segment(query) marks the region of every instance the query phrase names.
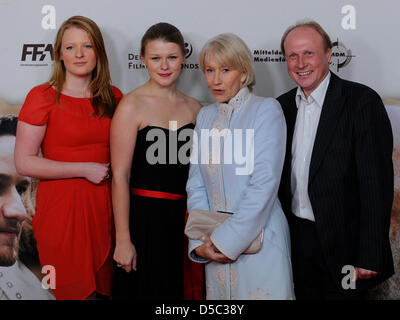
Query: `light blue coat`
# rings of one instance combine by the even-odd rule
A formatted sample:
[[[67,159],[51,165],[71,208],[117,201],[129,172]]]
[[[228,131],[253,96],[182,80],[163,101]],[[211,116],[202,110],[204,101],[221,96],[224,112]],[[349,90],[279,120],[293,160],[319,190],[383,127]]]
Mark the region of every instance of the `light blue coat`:
[[[207,299],[294,299],[290,253],[290,242],[288,225],[277,196],[285,154],[286,136],[286,124],[280,105],[275,99],[257,97],[250,93],[247,88],[242,88],[228,104],[215,103],[201,109],[197,119],[187,190],[188,196],[188,210],[199,209],[216,211],[221,210],[235,213],[230,218],[216,228],[210,238],[217,248],[234,262],[227,264],[211,262],[206,265],[206,281]],[[218,160],[215,155],[219,153],[222,164],[207,163],[206,158],[212,159],[212,141],[204,136],[206,129],[231,129],[233,143],[228,139],[224,139],[219,152],[214,153],[214,160]],[[262,229],[264,229],[263,248],[256,254],[242,254]],[[203,243],[199,240],[189,240],[189,256],[192,260],[202,263],[209,262],[195,254],[194,249]],[[235,153],[247,157],[247,173],[243,174],[245,165],[240,163],[240,157],[235,157]],[[231,163],[228,157],[224,158],[225,153],[233,155]],[[204,144],[208,139],[209,147]]]

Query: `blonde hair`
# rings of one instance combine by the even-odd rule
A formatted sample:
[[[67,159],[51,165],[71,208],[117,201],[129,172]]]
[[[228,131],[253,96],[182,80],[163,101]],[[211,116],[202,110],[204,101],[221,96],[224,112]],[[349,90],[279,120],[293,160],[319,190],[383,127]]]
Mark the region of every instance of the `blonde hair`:
[[[255,84],[255,74],[252,54],[250,50],[242,39],[236,35],[231,33],[225,33],[216,36],[206,42],[200,53],[200,65],[203,72],[205,72],[205,65],[211,54],[218,64],[220,64],[229,66],[242,72],[248,74],[242,87],[247,87],[251,92],[253,87]]]
[[[97,60],[96,66],[92,73],[92,79],[89,86],[93,98],[92,103],[96,116],[105,117],[112,117],[117,103],[113,93],[109,69],[108,60],[102,35],[100,29],[94,21],[86,17],[80,16],[73,16],[65,21],[58,30],[54,47],[54,66],[52,75],[50,79],[50,86],[54,87],[56,91],[56,101],[59,106],[59,101],[61,92],[65,81],[66,70],[63,62],[60,57],[60,52],[64,33],[68,28],[75,27],[80,29],[86,31],[93,47]]]

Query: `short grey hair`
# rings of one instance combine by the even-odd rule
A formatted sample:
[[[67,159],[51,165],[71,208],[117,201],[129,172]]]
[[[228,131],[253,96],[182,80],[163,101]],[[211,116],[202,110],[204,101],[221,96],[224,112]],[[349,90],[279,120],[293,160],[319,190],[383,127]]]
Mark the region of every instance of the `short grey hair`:
[[[242,87],[247,87],[251,92],[255,82],[255,72],[254,68],[253,57],[250,50],[244,41],[236,35],[231,33],[223,33],[225,34],[220,34],[207,41],[200,53],[200,66],[203,72],[205,72],[205,65],[210,55],[212,54],[217,63],[229,66],[242,72],[248,74]]]

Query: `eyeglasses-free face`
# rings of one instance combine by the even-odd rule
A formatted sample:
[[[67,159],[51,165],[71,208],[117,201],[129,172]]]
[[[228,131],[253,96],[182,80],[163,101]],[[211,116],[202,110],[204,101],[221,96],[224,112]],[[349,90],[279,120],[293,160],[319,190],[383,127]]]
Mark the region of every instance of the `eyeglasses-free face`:
[[[309,27],[298,27],[288,34],[284,43],[285,52],[285,56],[287,63],[288,72],[291,78],[302,88],[305,95],[307,97],[315,90],[328,74],[329,70],[329,63],[332,53],[331,49],[325,50],[321,35],[316,31]]]
[[[214,58],[214,57],[211,53],[205,62],[204,72],[207,84],[213,95],[216,101],[222,103],[227,102],[236,95],[241,88],[245,80],[246,80],[247,74],[240,71],[229,66],[218,63]]]
[[[174,85],[180,74],[185,58],[179,45],[172,42],[166,42],[162,40],[152,40],[147,42],[145,49],[145,54],[142,58],[143,63],[147,66],[147,70],[150,77],[150,81],[153,81],[163,87]]]

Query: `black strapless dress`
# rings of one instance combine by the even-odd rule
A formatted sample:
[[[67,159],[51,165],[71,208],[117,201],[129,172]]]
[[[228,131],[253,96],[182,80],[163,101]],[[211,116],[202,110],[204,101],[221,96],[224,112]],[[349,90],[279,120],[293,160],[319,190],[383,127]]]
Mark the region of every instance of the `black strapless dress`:
[[[175,200],[136,195],[131,192],[130,211],[130,229],[131,239],[137,251],[137,270],[127,273],[121,268],[115,268],[113,291],[112,299],[167,300],[184,300],[184,231],[186,208],[186,184],[188,177],[189,163],[185,164],[180,163],[178,156],[180,149],[185,150],[184,154],[189,157],[190,150],[186,148],[189,137],[184,141],[177,141],[177,148],[173,147],[169,150],[170,135],[180,135],[182,130],[193,132],[194,125],[190,123],[180,128],[176,132],[160,127],[148,126],[138,131],[137,139],[132,162],[130,188],[135,189],[155,191],[184,196],[180,199]],[[146,141],[146,137],[153,129],[165,135],[165,141]],[[149,164],[146,157],[147,152],[162,160],[166,160],[166,163]],[[167,147],[154,152],[155,143]]]

